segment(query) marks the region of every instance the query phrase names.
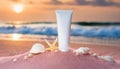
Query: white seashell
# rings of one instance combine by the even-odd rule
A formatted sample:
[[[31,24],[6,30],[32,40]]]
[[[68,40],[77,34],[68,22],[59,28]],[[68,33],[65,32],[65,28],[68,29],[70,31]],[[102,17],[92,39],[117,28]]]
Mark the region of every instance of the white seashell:
[[[18,60],[15,58],[14,57],[13,62],[16,62]]]
[[[102,59],[109,62],[115,63],[115,62],[112,56],[99,56],[98,58]]]
[[[40,44],[41,43],[38,43],[34,44],[30,51],[30,54],[37,54],[45,52],[45,48],[44,45]]]
[[[86,47],[81,47],[73,51],[73,53],[76,53],[76,55],[83,54],[89,54],[90,48]]]
[[[98,57],[98,54],[97,53],[93,53],[92,56],[97,57]]]
[[[28,55],[29,58],[33,56],[31,53],[29,54]]]
[[[27,60],[28,58],[28,56],[24,56],[24,59]]]

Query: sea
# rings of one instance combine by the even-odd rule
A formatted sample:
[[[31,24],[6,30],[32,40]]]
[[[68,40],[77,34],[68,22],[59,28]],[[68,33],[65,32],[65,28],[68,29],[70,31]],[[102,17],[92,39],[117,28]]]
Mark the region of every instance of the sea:
[[[71,27],[71,42],[82,43],[93,44],[97,44],[111,46],[111,45],[114,46],[120,46],[120,22],[72,22]],[[25,40],[25,39],[32,40],[36,40],[49,39],[51,40],[57,38],[58,34],[57,29],[57,23],[55,22],[34,22],[20,21],[16,21],[12,22],[14,21],[2,22],[1,20],[0,25],[0,39],[12,39],[14,34],[14,36],[16,36],[20,35],[21,36],[20,39]]]

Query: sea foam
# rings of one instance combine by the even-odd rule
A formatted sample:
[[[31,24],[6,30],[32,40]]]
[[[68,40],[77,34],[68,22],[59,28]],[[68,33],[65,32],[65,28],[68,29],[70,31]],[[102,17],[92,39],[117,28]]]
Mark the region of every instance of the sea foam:
[[[71,32],[71,36],[78,36],[93,37],[100,37],[103,38],[101,37],[116,38],[120,38],[120,28],[118,27],[113,26],[107,27],[93,27],[87,28],[83,26],[78,26],[80,27],[76,27],[72,28]],[[15,33],[22,34],[33,34],[37,35],[35,34],[40,35],[55,36],[59,35],[57,33],[57,27],[46,27],[48,26],[34,27],[22,26],[17,28],[13,26],[9,26],[5,27],[1,26],[0,29],[0,34],[11,34]]]

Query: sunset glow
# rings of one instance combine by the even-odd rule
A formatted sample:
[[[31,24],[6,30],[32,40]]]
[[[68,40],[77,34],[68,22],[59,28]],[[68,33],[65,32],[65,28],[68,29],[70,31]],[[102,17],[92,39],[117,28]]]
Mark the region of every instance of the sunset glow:
[[[16,4],[13,6],[13,10],[17,13],[21,13],[22,12],[24,7],[23,6],[22,4]]]
[[[12,37],[13,40],[19,40],[21,36],[20,34],[13,34]]]
[[[44,22],[55,22],[56,20],[54,12],[57,10],[72,10],[74,11],[73,16],[73,21],[77,22],[81,21],[90,22],[120,22],[120,0],[0,0],[0,20],[3,21],[31,21],[35,22],[39,21]],[[18,14],[20,15],[17,15]]]

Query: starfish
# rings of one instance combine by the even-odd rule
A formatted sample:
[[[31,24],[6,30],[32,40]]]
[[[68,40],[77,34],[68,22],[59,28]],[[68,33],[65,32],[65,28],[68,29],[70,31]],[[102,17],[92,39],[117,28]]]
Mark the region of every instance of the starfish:
[[[57,48],[59,47],[55,46],[57,42],[57,38],[51,45],[50,41],[49,43],[48,40],[45,40],[45,41],[48,45],[50,47],[46,48],[46,50],[51,51],[57,51],[59,49]]]

